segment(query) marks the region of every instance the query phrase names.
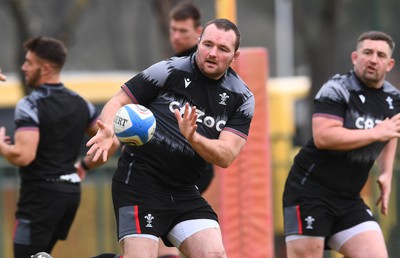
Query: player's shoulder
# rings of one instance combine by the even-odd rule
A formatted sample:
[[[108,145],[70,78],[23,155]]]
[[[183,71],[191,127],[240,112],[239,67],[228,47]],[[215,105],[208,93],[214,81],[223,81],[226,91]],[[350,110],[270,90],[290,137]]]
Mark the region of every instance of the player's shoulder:
[[[339,74],[339,73],[332,76],[327,82],[327,84],[338,84],[343,85],[343,84],[351,82],[355,77],[354,73],[351,71],[345,74]]]
[[[230,66],[221,81],[221,86],[226,89],[230,91],[235,93],[239,93],[249,97],[253,95],[253,94],[248,86],[240,76],[239,76]]]
[[[150,66],[146,69],[143,71],[151,71],[163,69],[169,70],[178,69],[183,69],[187,68],[191,66],[191,61],[190,56],[182,56],[180,57],[174,56],[165,59],[157,62]]]
[[[400,97],[400,90],[391,83],[388,81],[384,81],[383,87],[383,91],[393,95],[396,95]]]
[[[68,95],[72,98],[74,98],[78,99],[82,101],[84,101],[91,104],[90,101],[85,98],[77,92],[69,88],[64,85],[63,89],[64,93]]]
[[[336,74],[326,81],[322,86],[318,92],[315,97],[315,99],[323,99],[328,98],[335,99],[339,99],[343,97],[347,98],[349,96],[349,92],[350,88],[354,88],[355,83],[354,80],[352,72],[350,72],[346,74]]]
[[[355,90],[360,88],[361,87],[361,83],[353,71],[349,71],[348,73],[344,74],[336,74],[329,79],[323,86],[323,88],[330,89],[328,88],[333,89],[332,88],[337,90],[341,89],[342,90]]]
[[[37,101],[44,98],[49,95],[45,91],[42,87],[38,87],[31,91],[30,94],[27,95],[22,98],[18,101],[16,106],[19,107],[28,106],[32,108],[35,106]]]
[[[180,71],[191,72],[193,71],[191,65],[190,57],[186,56],[182,57],[175,57],[175,56],[160,61],[150,66],[137,75],[138,78],[142,77],[159,83],[159,84],[163,84],[166,79],[173,74]]]

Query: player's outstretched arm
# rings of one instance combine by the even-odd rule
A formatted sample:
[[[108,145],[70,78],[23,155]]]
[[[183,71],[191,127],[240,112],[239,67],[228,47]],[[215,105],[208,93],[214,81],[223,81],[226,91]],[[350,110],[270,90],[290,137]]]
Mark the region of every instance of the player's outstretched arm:
[[[10,137],[6,135],[6,131],[5,127],[0,127],[0,155],[2,156],[12,164],[16,166],[25,166],[29,164],[34,160],[36,156],[36,152],[39,142],[39,130],[17,130],[14,136],[14,144],[11,144]]]
[[[391,140],[389,139],[400,137],[400,114],[398,114],[389,119],[382,121],[373,128],[360,130],[350,129],[345,128],[342,121],[335,119],[323,117],[313,117],[312,122],[313,138],[316,146],[320,149],[335,150],[349,150],[359,148],[378,141],[382,142]]]
[[[132,102],[126,93],[121,89],[106,103],[102,111],[101,115],[100,120],[97,121],[97,125],[99,128],[95,136],[94,136],[87,142],[86,146],[90,147],[87,153],[88,156],[93,156],[92,162],[96,162],[101,156],[104,163],[109,156],[109,152],[114,142],[113,120],[117,110],[123,106]]]

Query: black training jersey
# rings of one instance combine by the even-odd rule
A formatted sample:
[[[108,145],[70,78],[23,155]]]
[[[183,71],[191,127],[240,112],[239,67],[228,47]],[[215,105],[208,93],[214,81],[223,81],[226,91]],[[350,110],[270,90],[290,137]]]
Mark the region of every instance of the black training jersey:
[[[126,183],[142,186],[147,186],[146,181],[161,182],[167,187],[180,187],[184,185],[193,185],[200,175],[206,164],[205,160],[198,155],[180,132],[174,112],[175,109],[182,110],[187,102],[192,106],[196,106],[198,115],[197,123],[198,127],[197,132],[210,139],[217,139],[223,130],[232,132],[247,140],[250,124],[254,111],[254,96],[238,75],[230,68],[220,80],[213,80],[204,76],[196,67],[195,54],[187,57],[173,57],[155,64],[137,75],[123,85],[122,88],[134,102],[148,107],[155,114],[157,126],[155,133],[150,142],[140,147],[126,146],[119,163],[120,168],[113,178]]]
[[[20,167],[21,183],[36,183],[43,187],[61,191],[72,191],[80,188],[78,184],[64,183],[56,183],[65,176],[76,172],[74,165],[79,154],[82,143],[84,138],[85,132],[98,117],[94,106],[85,100],[76,93],[64,87],[64,84],[45,84],[37,88],[29,95],[20,100],[17,104],[15,112],[15,116],[16,130],[39,130],[40,136],[36,157],[33,162],[26,166]]]
[[[357,130],[364,130],[373,128],[379,122],[400,112],[400,95],[398,90],[388,82],[384,82],[383,86],[379,89],[375,89],[367,87],[358,79],[353,71],[345,75],[336,75],[323,86],[315,97],[315,110],[313,116],[322,116],[334,118],[342,121],[345,128]],[[376,159],[387,142],[376,142],[357,149],[346,151],[319,150],[316,147],[312,138],[300,151],[294,161],[295,171],[301,171],[295,175],[301,184],[312,187],[326,189],[349,196],[358,195],[362,189],[368,177],[369,172]]]

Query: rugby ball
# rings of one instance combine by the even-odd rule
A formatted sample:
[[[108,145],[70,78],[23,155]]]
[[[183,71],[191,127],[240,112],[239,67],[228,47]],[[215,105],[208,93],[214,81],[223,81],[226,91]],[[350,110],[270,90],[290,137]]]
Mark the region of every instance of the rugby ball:
[[[116,114],[113,122],[114,132],[117,137],[120,141],[129,145],[136,146],[140,146],[150,141],[154,134],[156,127],[156,120],[152,112],[147,108],[141,105],[137,104],[127,104],[119,109]]]

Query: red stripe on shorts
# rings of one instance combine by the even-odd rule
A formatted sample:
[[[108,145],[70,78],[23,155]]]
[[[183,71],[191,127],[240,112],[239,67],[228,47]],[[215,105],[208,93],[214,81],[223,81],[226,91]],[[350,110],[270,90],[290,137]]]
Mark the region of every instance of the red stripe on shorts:
[[[18,227],[19,221],[17,218],[14,225],[13,236],[13,238],[15,238],[16,232]]]
[[[298,204],[296,207],[296,212],[298,223],[298,231],[299,235],[302,235],[303,233],[302,224],[300,211],[300,207]]]
[[[137,232],[137,234],[141,234],[141,231],[139,219],[138,214],[139,216],[138,207],[136,204],[134,207],[134,213],[135,221]]]

